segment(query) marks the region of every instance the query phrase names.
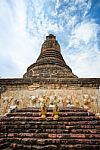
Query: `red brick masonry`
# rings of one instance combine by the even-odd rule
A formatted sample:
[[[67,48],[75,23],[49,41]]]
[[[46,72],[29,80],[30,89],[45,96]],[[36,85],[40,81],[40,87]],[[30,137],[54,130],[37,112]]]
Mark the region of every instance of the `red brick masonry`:
[[[24,109],[16,110],[16,112],[15,112],[7,114],[7,115],[0,118],[0,150],[4,149],[5,150],[48,150],[91,150],[89,149],[96,150],[100,150],[100,118],[97,118],[93,113],[89,112],[88,112],[82,108],[61,108],[60,111],[59,118],[58,120],[54,120],[52,116],[52,109],[48,109],[46,120],[42,120],[40,116],[40,111],[39,109],[31,108],[22,108]]]

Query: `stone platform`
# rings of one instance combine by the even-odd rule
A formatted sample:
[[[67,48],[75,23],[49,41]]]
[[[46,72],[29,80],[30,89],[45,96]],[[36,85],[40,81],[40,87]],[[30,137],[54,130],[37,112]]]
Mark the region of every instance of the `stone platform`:
[[[100,150],[100,120],[99,116],[98,119],[93,113],[89,112],[88,112],[82,108],[79,108],[74,107],[70,108],[60,108],[59,116],[59,120],[54,120],[53,116],[53,112],[52,107],[48,109],[46,118],[44,121],[41,117],[41,114],[40,109],[36,108],[25,108],[17,110],[14,112],[7,114],[7,115],[0,118],[0,150],[30,150],[82,150],[91,150],[89,149],[96,150]]]

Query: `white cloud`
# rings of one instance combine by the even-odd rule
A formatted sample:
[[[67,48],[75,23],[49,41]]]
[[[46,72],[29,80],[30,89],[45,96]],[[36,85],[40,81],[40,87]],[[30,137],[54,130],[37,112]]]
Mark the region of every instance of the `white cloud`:
[[[34,52],[35,48],[37,48],[36,44],[37,42],[37,38],[33,37],[34,38],[30,37],[29,36],[25,30],[25,17],[26,19],[25,7],[23,1],[20,1],[20,6],[19,3],[17,1],[13,1],[12,5],[13,3],[14,10],[11,9],[6,2],[7,1],[2,1],[1,5],[0,6],[0,18],[1,22],[0,27],[0,42],[0,60],[2,60],[0,64],[0,75],[2,75],[2,77],[11,77],[22,76],[26,69],[26,66],[30,63],[31,63],[33,58],[34,61]],[[10,64],[11,63],[13,64],[13,68],[12,69],[9,64],[9,69],[8,68],[8,63]],[[33,57],[32,59],[31,56],[33,53]],[[3,57],[3,61],[2,59]]]
[[[56,4],[55,9],[58,9],[60,5],[60,0],[56,0]]]
[[[82,22],[79,26],[75,28],[75,32],[74,35],[75,33],[75,38],[78,38],[83,41],[87,44],[91,39],[96,38],[97,34],[96,36],[97,33],[98,25],[93,22],[87,21],[89,22]]]
[[[98,39],[97,35],[100,31],[100,28],[98,24],[97,24],[93,21],[85,20],[76,26],[73,31],[69,41],[70,41],[68,47],[68,51],[66,55],[66,59],[67,59],[70,66],[72,66],[73,69],[76,74],[80,77],[100,77],[100,70],[99,72],[100,64],[100,53],[98,45]],[[73,63],[74,62],[76,63]]]
[[[72,66],[74,73],[78,75],[80,77],[100,77],[100,72],[99,70],[100,66],[100,62],[99,64],[100,60],[100,52],[94,53],[95,51],[93,47],[93,49],[90,53],[89,49],[87,49],[87,52],[83,52],[83,51],[78,53],[74,55],[73,54],[67,55],[67,60],[69,60],[68,64],[71,66]]]
[[[99,25],[92,21],[86,20],[80,23],[76,26],[74,27],[76,28],[73,28],[69,41],[68,49],[69,48],[77,48],[79,51],[79,49],[81,50],[83,49],[84,51],[84,46],[87,46],[87,44],[91,44],[91,49],[93,46],[92,44],[96,45],[98,40],[98,36],[97,36],[100,30],[100,29]]]

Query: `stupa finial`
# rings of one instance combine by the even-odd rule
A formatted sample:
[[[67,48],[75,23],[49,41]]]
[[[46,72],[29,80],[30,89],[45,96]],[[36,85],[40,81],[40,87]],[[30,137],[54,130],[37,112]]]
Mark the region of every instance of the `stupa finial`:
[[[48,34],[50,35],[46,36],[46,39],[42,45],[41,51],[43,52],[44,51],[52,49],[55,50],[60,51],[60,46],[57,40],[56,41],[56,36],[52,35],[54,34]]]

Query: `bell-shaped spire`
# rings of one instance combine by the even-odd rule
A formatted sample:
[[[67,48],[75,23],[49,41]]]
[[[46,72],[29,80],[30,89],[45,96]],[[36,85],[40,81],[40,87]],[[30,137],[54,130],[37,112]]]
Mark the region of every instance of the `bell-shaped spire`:
[[[46,39],[42,45],[41,50],[41,52],[36,62],[37,63],[35,63],[28,67],[26,74],[25,73],[24,78],[30,78],[34,77],[39,79],[38,80],[42,78],[77,78],[77,76],[75,76],[72,72],[71,68],[67,65],[63,58],[62,54],[61,53],[60,46],[56,39],[57,38],[53,35],[51,34],[48,36],[46,36]]]

